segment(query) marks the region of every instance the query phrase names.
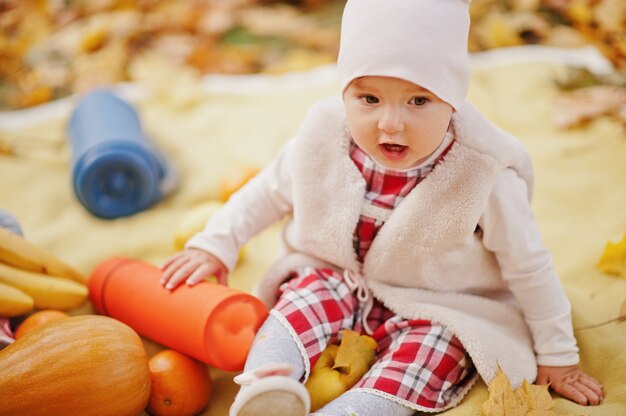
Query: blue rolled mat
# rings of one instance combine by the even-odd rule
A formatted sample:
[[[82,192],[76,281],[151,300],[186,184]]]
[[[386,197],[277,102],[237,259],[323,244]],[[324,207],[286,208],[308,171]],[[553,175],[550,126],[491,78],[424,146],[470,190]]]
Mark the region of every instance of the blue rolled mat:
[[[150,142],[143,132],[139,118],[134,108],[117,96],[107,90],[95,90],[83,96],[77,104],[71,116],[68,126],[68,131],[72,154],[72,175],[73,187],[77,198],[88,211],[101,218],[110,219],[132,215],[148,208],[160,200],[175,187],[176,179],[171,166]]]

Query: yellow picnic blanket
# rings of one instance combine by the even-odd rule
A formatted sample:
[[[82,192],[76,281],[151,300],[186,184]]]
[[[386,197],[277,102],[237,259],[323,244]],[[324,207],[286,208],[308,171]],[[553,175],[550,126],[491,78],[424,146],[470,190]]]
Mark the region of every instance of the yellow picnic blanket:
[[[0,123],[0,133],[18,145],[14,156],[0,156],[0,207],[17,216],[28,239],[49,249],[87,274],[101,261],[113,255],[129,256],[158,264],[174,253],[173,240],[177,224],[191,208],[202,202],[216,198],[220,180],[245,166],[267,164],[286,140],[294,134],[308,107],[318,99],[337,92],[336,81],[314,72],[294,78],[243,79],[236,90],[212,88],[187,101],[161,93],[145,96],[135,102],[147,134],[172,160],[179,171],[180,183],[176,192],[151,209],[127,218],[104,220],[93,217],[78,202],[71,187],[71,167],[65,129],[68,113],[61,111],[48,117],[35,117],[18,129]],[[622,126],[608,119],[600,119],[583,128],[570,131],[559,131],[552,125],[554,80],[564,69],[559,63],[524,62],[487,68],[475,68],[469,98],[495,123],[519,137],[530,151],[536,170],[536,191],[533,205],[546,244],[552,251],[555,264],[573,307],[574,327],[580,327],[616,318],[626,296],[626,279],[602,274],[595,265],[607,241],[617,242],[626,231],[626,137]],[[612,323],[595,329],[577,330],[583,368],[605,384],[606,401],[599,407],[582,407],[556,397],[557,414],[618,416],[626,414],[626,323]],[[249,291],[278,253],[276,225],[255,238],[247,245],[247,255],[230,277],[232,287]],[[225,415],[236,391],[232,378],[235,374],[211,369],[214,387],[211,401],[203,416]],[[478,415],[481,403],[488,397],[486,386],[480,381],[460,405],[444,414],[452,416]],[[146,340],[149,355],[161,347]],[[90,305],[71,313],[91,313]]]

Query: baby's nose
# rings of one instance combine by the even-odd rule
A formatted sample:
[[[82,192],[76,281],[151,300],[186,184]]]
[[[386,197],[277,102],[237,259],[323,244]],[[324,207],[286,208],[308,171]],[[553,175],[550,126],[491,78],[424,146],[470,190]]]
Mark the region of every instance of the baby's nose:
[[[402,119],[402,111],[396,108],[391,107],[387,107],[383,109],[380,119],[379,117],[378,128],[383,132],[391,134],[404,130],[404,123]]]

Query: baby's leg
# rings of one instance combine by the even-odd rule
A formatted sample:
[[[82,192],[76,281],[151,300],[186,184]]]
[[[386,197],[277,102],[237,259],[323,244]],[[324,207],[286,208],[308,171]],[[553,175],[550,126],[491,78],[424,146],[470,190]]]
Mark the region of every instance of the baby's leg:
[[[268,363],[282,363],[289,364],[293,370],[288,376],[298,381],[304,375],[305,369],[304,361],[301,353],[289,330],[274,316],[270,315],[261,327],[257,333],[252,347],[245,363],[244,373],[252,371]]]
[[[308,374],[329,342],[338,336],[339,332],[344,329],[352,329],[358,302],[339,274],[331,270],[307,268],[300,271],[299,275],[281,286],[282,293],[276,305],[271,312],[267,327],[258,333],[252,346],[245,368],[248,371],[268,362],[279,362],[284,361],[281,351],[285,351],[291,357],[296,349],[301,357],[296,368],[304,366],[304,370],[293,376],[299,379]],[[285,348],[286,343],[291,345]]]
[[[415,410],[387,398],[362,391],[354,391],[350,390],[339,397],[313,414],[323,416],[357,416],[378,415],[409,416],[414,414]]]
[[[373,334],[379,345],[380,354],[375,364],[351,390],[320,410],[320,414],[337,415],[351,415],[343,410],[352,407],[358,416],[389,414],[407,415],[419,410],[431,412],[444,410],[457,404],[469,389],[476,378],[476,373],[468,356],[459,340],[444,326],[424,320],[404,320],[398,316],[390,319]],[[391,407],[395,409],[391,413],[386,410]],[[360,393],[357,397],[352,393]]]
[[[341,330],[352,327],[358,302],[339,274],[330,270],[309,268],[301,271],[298,276],[292,279],[281,287],[282,293],[278,302],[257,334],[251,348],[243,374],[235,378],[236,382],[244,385],[231,408],[231,415],[246,414],[248,408],[262,409],[265,403],[273,410],[269,413],[278,411],[276,405],[283,409],[298,407],[289,404],[308,400],[308,395],[302,385],[296,382],[305,378],[331,339],[336,338]],[[284,407],[276,400],[285,392]],[[300,414],[281,409],[281,414]],[[266,416],[267,412],[259,410],[258,414]],[[284,370],[289,365],[293,371]]]

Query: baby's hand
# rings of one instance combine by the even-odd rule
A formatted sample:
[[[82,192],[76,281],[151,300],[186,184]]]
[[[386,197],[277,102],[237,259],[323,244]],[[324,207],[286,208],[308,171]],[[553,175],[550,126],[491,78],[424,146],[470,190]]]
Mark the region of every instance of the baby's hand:
[[[209,277],[215,276],[220,284],[226,285],[228,272],[226,267],[218,258],[207,252],[198,249],[188,248],[176,254],[168,259],[160,268],[163,272],[160,282],[167,290],[172,290],[179,286],[184,280],[188,286],[193,286]]]
[[[580,371],[577,365],[560,367],[542,366],[538,366],[538,374],[536,384],[549,384],[551,389],[562,396],[581,405],[598,405],[604,398],[604,394],[602,384],[592,377]]]

